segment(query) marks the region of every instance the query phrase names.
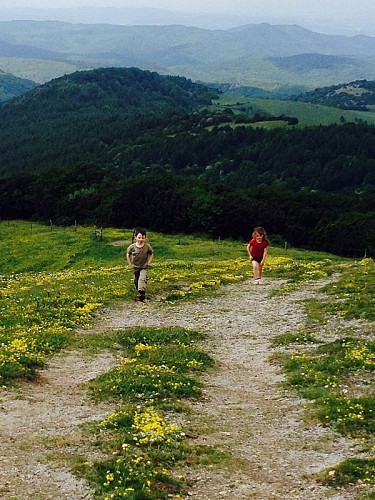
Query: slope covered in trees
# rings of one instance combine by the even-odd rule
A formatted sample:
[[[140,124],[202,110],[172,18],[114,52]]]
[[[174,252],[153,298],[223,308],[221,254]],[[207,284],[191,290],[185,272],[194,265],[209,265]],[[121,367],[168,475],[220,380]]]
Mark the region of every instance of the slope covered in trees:
[[[7,101],[13,98],[23,94],[31,90],[37,86],[36,82],[19,78],[0,70],[0,103]]]
[[[90,71],[82,71],[53,80],[18,98],[2,105],[0,109],[0,172],[5,173],[28,169],[36,170],[52,165],[68,165],[78,161],[96,158],[104,161],[108,149],[119,143],[128,142],[146,130],[183,117],[186,112],[195,109],[200,105],[210,103],[215,92],[203,86],[196,85],[184,78],[163,76],[147,71],[142,71],[136,68],[109,68]]]
[[[349,83],[314,89],[314,91],[303,93],[295,97],[294,100],[327,106],[336,107],[340,109],[346,109],[366,111],[375,109],[375,81],[358,80]]]
[[[0,179],[0,213],[2,218],[18,218],[46,220],[64,224],[85,223],[126,227],[141,223],[150,228],[167,232],[205,232],[217,237],[247,238],[253,225],[265,225],[276,241],[353,256],[375,255],[375,212],[375,127],[363,124],[351,124],[298,128],[287,126],[271,130],[233,125],[231,109],[215,112],[215,106],[210,106],[213,91],[182,78],[166,77],[132,68],[99,70],[78,73],[58,79],[0,107],[0,160],[2,171]]]

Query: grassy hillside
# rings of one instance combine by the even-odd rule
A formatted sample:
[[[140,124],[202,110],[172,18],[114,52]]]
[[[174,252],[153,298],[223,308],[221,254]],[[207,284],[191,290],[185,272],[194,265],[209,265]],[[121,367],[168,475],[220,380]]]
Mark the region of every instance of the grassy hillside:
[[[103,239],[96,239],[92,228],[46,226],[15,221],[0,223],[0,306],[2,312],[0,330],[0,381],[3,391],[22,378],[35,379],[39,368],[48,364],[50,357],[60,349],[89,352],[116,351],[123,361],[114,369],[90,381],[89,388],[95,400],[116,402],[116,411],[84,429],[85,446],[82,452],[77,441],[67,457],[65,440],[53,441],[53,453],[64,451],[64,468],[68,467],[80,477],[86,477],[95,490],[97,499],[107,495],[150,494],[149,498],[166,498],[165,491],[183,492],[186,485],[183,478],[173,480],[174,468],[194,466],[194,454],[182,437],[182,430],[168,423],[168,412],[186,412],[185,399],[200,397],[202,385],[198,374],[215,364],[199,344],[204,335],[191,329],[175,328],[123,328],[118,331],[78,334],[76,328],[91,324],[94,315],[104,307],[133,301],[134,293],[130,271],[124,264],[124,251],[130,242],[131,230],[104,228]],[[273,293],[282,296],[317,280],[327,280],[334,273],[336,278],[324,288],[324,302],[319,294],[312,296],[310,287],[306,324],[298,324],[298,330],[274,337],[274,343],[267,348],[285,372],[284,388],[302,395],[310,419],[334,430],[329,436],[345,436],[346,442],[352,439],[351,456],[360,445],[360,458],[351,458],[320,471],[318,480],[342,490],[359,481],[370,489],[374,487],[373,474],[374,396],[371,384],[375,347],[371,329],[374,320],[373,295],[375,266],[371,258],[358,261],[340,259],[328,254],[271,247],[265,268],[266,280],[276,280]],[[149,240],[155,251],[148,287],[149,300],[162,303],[165,309],[182,300],[192,301],[219,292],[223,284],[243,282],[251,273],[244,242],[220,241],[148,232]],[[199,464],[221,463],[213,457],[213,448],[199,447]],[[332,329],[330,321],[340,317],[339,327]]]
[[[12,74],[22,79],[30,80],[39,84],[42,84],[63,75],[72,73],[80,69],[92,69],[91,65],[80,64],[79,62],[69,62],[58,60],[48,60],[13,57],[0,57],[0,67],[4,72]]]
[[[50,331],[58,324],[60,333],[56,338],[67,337],[70,327],[86,323],[94,311],[116,300],[133,300],[134,288],[131,282],[131,271],[125,264],[125,250],[131,242],[132,230],[104,228],[102,238],[95,238],[94,227],[71,226],[66,228],[19,221],[0,222],[0,273],[2,277],[2,338],[8,338],[7,334],[27,336],[44,316],[43,330]],[[165,301],[185,300],[200,296],[218,289],[221,284],[241,281],[251,274],[246,249],[246,241],[214,240],[205,238],[180,235],[174,236],[148,231],[148,238],[155,252],[155,260],[152,265],[149,293],[150,297],[162,296]],[[328,254],[279,248],[272,246],[267,264],[267,276],[278,276],[291,261],[295,262],[294,271],[288,276],[295,283],[307,278],[306,271],[313,269],[310,279],[328,274],[344,260]],[[30,311],[26,315],[20,311]]]
[[[244,109],[251,114],[261,113],[259,114],[267,113],[273,116],[284,115],[298,118],[298,126],[305,126],[328,125],[336,123],[360,122],[371,124],[375,124],[375,111],[358,111],[337,109],[332,107],[309,103],[284,100],[264,99],[260,99],[236,96],[230,96],[223,94],[215,104],[226,107],[230,106],[239,112]]]

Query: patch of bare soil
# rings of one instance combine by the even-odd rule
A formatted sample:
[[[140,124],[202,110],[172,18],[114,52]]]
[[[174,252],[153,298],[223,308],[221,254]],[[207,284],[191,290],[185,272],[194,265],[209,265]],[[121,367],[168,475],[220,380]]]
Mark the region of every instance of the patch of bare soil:
[[[0,404],[0,499],[35,500],[54,500],[61,499],[78,500],[91,498],[91,493],[85,482],[78,480],[67,468],[60,469],[51,461],[47,459],[47,453],[53,452],[54,439],[62,442],[68,437],[70,443],[81,440],[80,424],[91,420],[104,418],[110,410],[108,406],[94,404],[88,399],[81,384],[116,366],[116,359],[110,354],[104,353],[94,358],[82,358],[80,352],[66,352],[56,356],[49,365],[48,369],[42,370],[36,382],[22,384],[16,392],[2,392]]]
[[[191,484],[186,498],[205,500],[283,499],[288,500],[353,500],[357,493],[355,489],[335,491],[322,486],[308,476],[354,455],[353,443],[316,424],[304,423],[305,402],[292,393],[284,391],[279,384],[284,378],[280,368],[270,360],[272,338],[281,334],[299,331],[305,324],[304,300],[318,293],[322,283],[306,284],[300,290],[281,297],[271,296],[270,292],[281,284],[268,278],[259,286],[249,281],[225,287],[220,295],[190,303],[168,306],[156,301],[127,304],[118,309],[104,311],[91,331],[108,331],[134,326],[182,326],[205,331],[208,335],[204,347],[215,359],[217,368],[204,375],[204,395],[200,401],[191,403],[192,411],[181,424],[197,431],[196,444],[213,445],[229,453],[236,461],[226,470],[204,466],[182,471]],[[117,361],[106,352],[96,359],[82,359],[80,353],[68,352],[55,357],[36,384],[25,384],[19,392],[5,394],[1,402],[0,436],[2,445],[0,463],[0,497],[6,499],[92,499],[88,486],[77,479],[67,470],[61,470],[45,457],[44,438],[76,434],[79,443],[79,424],[94,419],[99,419],[112,410],[108,407],[95,405],[88,400],[80,384],[113,367]]]

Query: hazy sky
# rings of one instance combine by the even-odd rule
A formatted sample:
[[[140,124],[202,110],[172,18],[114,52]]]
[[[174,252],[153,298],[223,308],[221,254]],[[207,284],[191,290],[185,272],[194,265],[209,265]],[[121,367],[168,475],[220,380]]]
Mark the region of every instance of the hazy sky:
[[[258,15],[273,11],[279,15],[285,12],[306,16],[310,15],[322,17],[328,15],[345,13],[349,15],[358,14],[366,14],[374,23],[375,19],[375,0],[187,0],[71,0],[30,0],[0,0],[0,8],[7,8],[25,7],[38,8],[67,7],[89,6],[104,7],[152,7],[172,10],[208,12],[246,14],[252,13]]]
[[[297,21],[304,20],[317,21],[331,23],[335,21],[338,26],[348,24],[355,28],[357,22],[359,30],[366,26],[373,29],[375,22],[375,0],[55,0],[51,3],[51,0],[0,0],[0,8],[5,9],[21,7],[38,8],[60,8],[85,6],[100,7],[141,7],[158,8],[188,12],[193,12],[241,15],[270,18],[291,19]]]

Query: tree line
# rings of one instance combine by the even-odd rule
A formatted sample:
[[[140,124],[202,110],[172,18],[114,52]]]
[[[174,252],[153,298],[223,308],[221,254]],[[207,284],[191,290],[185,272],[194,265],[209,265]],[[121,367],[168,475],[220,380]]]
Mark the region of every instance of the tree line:
[[[264,225],[272,236],[274,243],[288,242],[291,246],[314,249],[351,257],[375,256],[375,194],[363,196],[349,193],[342,194],[305,191],[291,192],[280,186],[260,186],[242,189],[227,186],[222,183],[210,183],[205,180],[172,172],[124,179],[119,175],[108,176],[107,170],[101,166],[85,163],[58,170],[54,169],[36,174],[20,174],[15,177],[0,180],[0,212],[5,219],[16,218],[43,221],[53,220],[54,224],[71,225],[76,221],[80,224],[95,224],[99,226],[130,227],[141,224],[153,230],[171,233],[204,233],[216,238],[248,239],[254,225]]]

